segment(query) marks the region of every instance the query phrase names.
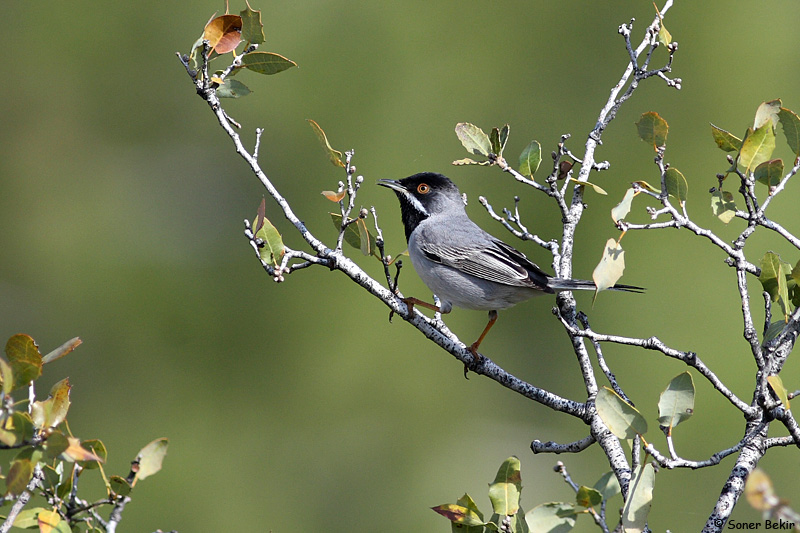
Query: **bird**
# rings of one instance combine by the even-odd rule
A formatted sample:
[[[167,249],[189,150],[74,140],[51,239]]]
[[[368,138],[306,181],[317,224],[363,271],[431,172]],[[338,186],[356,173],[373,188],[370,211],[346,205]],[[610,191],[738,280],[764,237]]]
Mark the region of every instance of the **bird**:
[[[489,321],[478,339],[468,347],[476,362],[480,360],[478,348],[497,319],[497,312],[538,295],[574,290],[597,290],[594,281],[559,278],[549,275],[515,248],[485,231],[470,219],[465,210],[465,198],[450,179],[440,173],[422,172],[399,180],[381,179],[377,183],[394,191],[399,201],[402,221],[408,245],[408,253],[414,268],[420,278],[439,300],[439,307],[413,297],[404,299],[411,313],[415,304],[444,314],[449,313],[453,307],[488,311]],[[609,289],[631,292],[644,292],[642,287],[618,284]]]

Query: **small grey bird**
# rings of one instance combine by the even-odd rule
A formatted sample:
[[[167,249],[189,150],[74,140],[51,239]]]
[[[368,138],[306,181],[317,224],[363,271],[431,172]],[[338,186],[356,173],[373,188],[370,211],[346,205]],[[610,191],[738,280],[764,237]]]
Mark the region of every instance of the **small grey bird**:
[[[567,290],[596,290],[596,285],[592,281],[555,278],[545,273],[522,253],[483,230],[467,216],[463,197],[455,184],[443,174],[424,172],[399,180],[381,179],[378,184],[394,190],[400,202],[402,220],[405,227],[409,255],[416,271],[424,283],[441,300],[440,308],[412,297],[405,299],[409,306],[416,304],[443,313],[449,313],[453,306],[469,309],[489,311],[489,322],[480,336],[468,349],[477,357],[478,347],[497,318],[497,310],[508,308],[520,302],[541,294]],[[643,292],[644,288],[617,284],[610,289],[633,292]]]

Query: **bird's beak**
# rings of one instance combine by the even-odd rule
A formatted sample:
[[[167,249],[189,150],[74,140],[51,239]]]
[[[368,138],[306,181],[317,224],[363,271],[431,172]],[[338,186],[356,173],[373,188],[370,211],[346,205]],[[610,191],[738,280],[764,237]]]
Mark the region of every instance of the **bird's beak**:
[[[394,190],[402,193],[406,193],[409,191],[405,187],[396,180],[386,179],[379,179],[377,184]]]

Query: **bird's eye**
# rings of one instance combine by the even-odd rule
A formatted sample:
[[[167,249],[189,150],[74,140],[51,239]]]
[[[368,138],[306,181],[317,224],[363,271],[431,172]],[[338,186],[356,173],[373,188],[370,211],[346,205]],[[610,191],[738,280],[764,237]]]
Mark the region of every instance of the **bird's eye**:
[[[426,194],[430,192],[430,186],[424,183],[423,183],[417,186],[417,192],[421,194]]]

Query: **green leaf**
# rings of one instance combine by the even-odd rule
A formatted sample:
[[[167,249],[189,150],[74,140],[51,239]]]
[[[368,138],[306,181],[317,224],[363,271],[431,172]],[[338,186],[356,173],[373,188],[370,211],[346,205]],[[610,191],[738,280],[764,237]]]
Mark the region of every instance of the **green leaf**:
[[[38,506],[34,508],[22,510],[17,516],[13,524],[15,528],[25,529],[38,528],[38,514],[46,509]]]
[[[124,478],[120,476],[116,475],[112,475],[109,479],[109,486],[111,491],[118,496],[126,496],[131,493],[132,488],[131,484]]]
[[[357,228],[358,222],[348,224],[345,230],[344,239],[347,243],[353,247],[363,251],[366,249],[370,251],[364,255],[374,255],[377,257],[378,252],[375,239],[367,229],[365,224],[361,227]],[[330,213],[333,223],[337,230],[337,232],[341,230],[342,218],[342,214]],[[368,245],[362,245],[362,232],[365,231],[369,239]],[[353,220],[348,218],[348,221]]]
[[[768,122],[759,128],[754,130],[748,130],[749,133],[743,142],[739,155],[739,164],[743,166],[746,172],[750,172],[762,163],[769,160],[775,147],[775,134],[771,122]]]
[[[54,385],[51,389],[48,399],[44,401],[35,401],[31,407],[31,417],[35,426],[39,429],[45,429],[58,426],[66,417],[70,404],[70,400],[69,396],[71,388],[68,377]]]
[[[629,487],[629,496],[623,509],[622,520],[626,533],[640,532],[645,529],[649,512],[652,502],[652,496],[655,479],[655,472],[652,464],[648,463],[633,471]]]
[[[773,159],[775,160],[766,161],[758,165],[754,170],[754,176],[757,181],[769,187],[775,186],[780,182],[783,177],[784,167],[784,162],[780,159]]]
[[[492,149],[492,152],[498,156],[502,156],[508,136],[509,130],[509,126],[507,123],[502,129],[492,128],[490,135],[490,141]]]
[[[653,146],[655,151],[661,147],[665,146],[668,132],[668,124],[657,112],[648,112],[641,115],[640,119],[636,124],[639,136],[642,140]]]
[[[597,412],[601,419],[604,423],[614,435],[621,439],[632,439],[636,436],[645,434],[647,430],[647,423],[643,416],[632,406],[626,402],[612,390],[607,387],[603,387],[598,393],[596,400],[596,406]]]
[[[365,220],[361,218],[356,220],[356,224],[359,235],[360,243],[360,248],[363,255],[368,256],[373,252],[371,246],[375,240],[370,238],[371,236],[366,226]]]
[[[670,435],[673,427],[692,416],[694,409],[695,390],[692,377],[689,372],[683,372],[671,380],[667,388],[661,393],[659,403],[659,415],[658,419],[660,426],[668,428]]]
[[[307,119],[318,138],[332,164],[339,167],[345,167],[345,164],[342,152],[333,149],[330,144],[324,131],[313,119]]]
[[[575,526],[577,513],[581,512],[571,504],[559,502],[543,503],[527,513],[526,518],[527,523],[531,531],[537,532],[558,533],[568,533]]]
[[[240,14],[242,21],[242,39],[247,42],[254,44],[262,44],[265,40],[260,10],[254,10],[250,7],[249,2],[246,2],[247,8],[241,11]]]
[[[163,460],[167,453],[168,445],[168,438],[160,438],[151,442],[141,449],[137,455],[136,460],[139,464],[139,468],[134,480],[134,484],[138,481],[153,475],[161,470]]]
[[[624,251],[616,240],[611,238],[606,243],[602,257],[600,261],[593,271],[592,277],[597,287],[596,295],[600,291],[613,286],[621,277],[624,271],[625,266],[624,259]]]
[[[510,457],[503,462],[499,469],[494,481],[489,488],[489,495],[493,508],[494,512],[502,516],[508,516],[516,514],[519,509],[519,503],[520,493],[522,488],[521,483],[520,462],[518,458],[514,457]]]
[[[254,223],[255,237],[262,240],[265,245],[259,249],[259,253],[262,260],[267,264],[275,267],[279,266],[285,253],[285,246],[279,232],[265,216],[265,199],[263,198],[259,207],[257,216]]]
[[[25,442],[30,441],[33,435],[33,424],[30,417],[27,413],[17,411],[9,418],[5,421],[0,429],[0,442],[10,447],[15,447]]]
[[[719,128],[712,123],[711,126],[713,138],[719,148],[727,152],[738,152],[741,148],[742,144],[742,140],[729,132],[720,128]]]
[[[760,104],[757,110],[754,121],[753,129],[756,130],[770,122],[774,131],[777,127],[778,121],[779,119],[778,114],[781,108],[781,102],[779,98],[778,99]]]
[[[61,358],[68,354],[80,345],[83,341],[78,337],[74,337],[43,357],[42,362],[45,364],[52,362]]]
[[[585,486],[580,486],[576,494],[576,503],[580,506],[587,508],[593,507],[600,504],[603,500],[601,492],[594,488],[590,488]]]
[[[790,275],[790,267],[783,262],[778,255],[770,251],[763,256],[760,262],[761,274],[758,278],[762,285],[765,291],[769,293],[773,302],[778,302],[783,311],[784,317],[788,317],[788,303],[789,299],[788,294],[787,275]]]
[[[249,95],[252,91],[240,81],[228,77],[224,80],[223,84],[218,86],[216,90],[217,94],[221,98],[240,98]]]
[[[5,352],[13,374],[14,382],[12,391],[27,386],[30,382],[36,380],[41,375],[43,362],[42,357],[35,342],[30,336],[22,334],[16,334],[7,341]]]
[[[533,177],[536,171],[539,167],[542,159],[541,154],[541,147],[538,141],[534,140],[523,150],[520,156],[519,168],[519,172],[524,175]]]
[[[766,333],[764,337],[763,342],[765,344],[779,335],[783,330],[786,325],[786,321],[782,319],[774,322],[771,322],[767,329]]]
[[[775,392],[782,404],[786,409],[790,409],[790,403],[788,397],[788,392],[785,386],[783,385],[782,380],[779,375],[771,375],[767,377],[767,381],[774,392]]]
[[[737,209],[733,197],[732,193],[720,190],[716,190],[711,197],[711,206],[713,214],[719,218],[725,224],[729,223],[734,218]]]
[[[242,66],[252,71],[260,74],[271,75],[279,73],[293,67],[298,65],[294,62],[281,55],[275,53],[254,51],[244,55],[242,58]]]
[[[471,512],[470,519],[474,521],[476,516],[480,523],[475,525],[458,524],[454,522],[451,522],[451,527],[452,533],[484,533],[485,531],[484,525],[485,525],[484,517],[474,501],[466,492],[462,497],[457,500],[456,504],[467,509]]]
[[[108,454],[105,446],[103,442],[97,439],[92,439],[81,442],[81,446],[88,451],[93,455],[101,459],[101,462],[105,462]],[[79,461],[80,466],[85,469],[94,469],[99,468],[100,464],[98,461],[92,460],[88,460],[86,461]]]
[[[686,202],[688,191],[688,184],[686,179],[682,173],[673,167],[669,167],[666,171],[664,175],[665,186],[668,194],[679,200],[680,205],[683,206]]]
[[[469,123],[458,123],[455,128],[456,135],[466,150],[475,155],[480,155],[488,157],[492,150],[491,142],[488,136],[478,127]]]
[[[66,436],[59,431],[54,431],[48,436],[45,445],[46,456],[52,459],[57,458],[69,448],[69,442]]]
[[[793,153],[798,157],[800,157],[800,118],[797,114],[790,110],[785,108],[781,108],[778,114],[778,118],[781,124],[788,144]]]
[[[616,223],[625,218],[630,213],[632,200],[637,193],[635,189],[629,188],[620,203],[615,206],[611,211],[611,218]]]
[[[485,525],[481,517],[471,509],[457,504],[444,504],[431,508],[436,512],[449,520],[453,523],[465,526],[481,526]]]
[[[610,471],[605,474],[594,484],[594,488],[600,492],[604,500],[608,500],[621,492],[619,484],[617,479],[613,472]]]
[[[27,459],[15,459],[12,464],[6,475],[6,494],[17,496],[27,489],[26,488],[32,477],[34,467],[31,461]]]

